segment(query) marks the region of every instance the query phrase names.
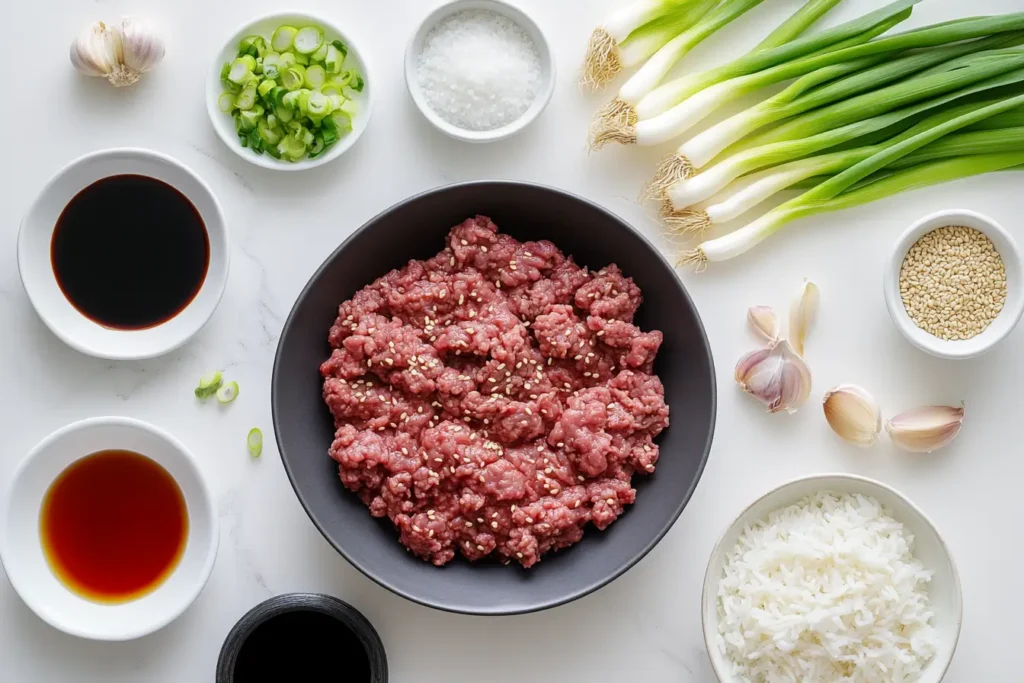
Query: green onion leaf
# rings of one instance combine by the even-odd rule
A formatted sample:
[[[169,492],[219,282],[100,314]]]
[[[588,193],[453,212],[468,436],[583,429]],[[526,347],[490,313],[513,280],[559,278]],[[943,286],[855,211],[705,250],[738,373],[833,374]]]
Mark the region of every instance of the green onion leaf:
[[[194,392],[196,397],[201,398],[206,398],[214,394],[222,384],[222,373],[219,371],[214,371],[206,374],[201,377],[197,386]]]

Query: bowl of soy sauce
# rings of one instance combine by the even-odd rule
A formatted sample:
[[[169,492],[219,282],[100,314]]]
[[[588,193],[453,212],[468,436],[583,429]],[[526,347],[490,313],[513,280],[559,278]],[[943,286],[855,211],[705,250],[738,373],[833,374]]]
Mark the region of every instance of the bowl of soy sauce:
[[[246,613],[227,635],[217,663],[215,683],[261,683],[267,681],[294,681],[337,680],[349,683],[388,683],[388,672],[386,654],[381,639],[369,621],[352,606],[332,596],[309,593],[291,593],[270,598]]]
[[[205,325],[217,307],[226,285],[229,255],[227,228],[220,206],[209,187],[185,165],[160,153],[139,149],[111,149],[90,154],[69,163],[48,182],[23,219],[18,240],[18,265],[25,291],[39,316],[54,334],[70,346],[86,354],[107,359],[140,359],[162,355],[183,345]]]

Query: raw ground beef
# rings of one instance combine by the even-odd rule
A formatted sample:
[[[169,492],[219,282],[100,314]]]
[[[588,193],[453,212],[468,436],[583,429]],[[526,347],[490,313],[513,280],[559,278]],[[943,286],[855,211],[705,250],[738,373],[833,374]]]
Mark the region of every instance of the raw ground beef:
[[[341,482],[360,497],[374,516],[389,516],[407,549],[440,567],[459,553],[474,561],[493,555],[530,567],[546,552],[579,542],[587,522],[606,529],[634,500],[633,473],[653,473],[659,452],[652,439],[669,424],[663,385],[650,371],[663,336],[659,331],[644,332],[631,323],[642,300],[640,289],[613,264],[593,273],[580,267],[548,241],[522,243],[500,232],[489,218],[478,216],[451,229],[445,249],[428,261],[414,261],[387,274],[342,303],[328,337],[333,353],[321,366],[324,398],[334,418],[337,433],[328,453],[338,463]]]

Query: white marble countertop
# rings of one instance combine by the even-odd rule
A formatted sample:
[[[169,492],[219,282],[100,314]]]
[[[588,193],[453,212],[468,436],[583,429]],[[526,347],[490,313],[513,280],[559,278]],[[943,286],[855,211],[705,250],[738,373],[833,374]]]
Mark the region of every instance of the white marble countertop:
[[[962,206],[989,214],[1024,240],[1020,219],[1021,174],[999,174],[915,192],[855,210],[801,221],[746,257],[703,274],[681,273],[702,312],[717,362],[720,391],[718,429],[709,463],[693,499],[668,535],[645,560],[613,584],[570,605],[522,617],[478,618],[442,613],[407,602],[368,580],[338,556],[310,523],[289,486],[271,436],[269,385],[276,340],[291,303],[315,268],[347,235],[376,213],[411,194],[445,183],[482,178],[530,179],[582,194],[617,212],[657,240],[657,231],[632,199],[663,150],[614,149],[587,157],[583,141],[590,113],[601,99],[582,96],[575,87],[575,70],[589,31],[618,0],[520,0],[553,40],[560,81],[548,111],[518,138],[475,147],[444,138],[423,120],[404,91],[402,60],[405,41],[433,1],[346,2],[307,0],[301,5],[343,24],[370,58],[379,99],[369,131],[347,155],[326,167],[302,174],[278,174],[247,164],[222,145],[207,120],[202,90],[210,59],[242,20],[285,7],[271,0],[21,1],[7,3],[0,59],[8,68],[1,116],[6,162],[0,185],[0,383],[2,387],[0,491],[25,451],[53,430],[77,419],[113,413],[148,420],[173,432],[199,454],[214,488],[222,525],[219,557],[206,590],[182,617],[162,631],[133,642],[114,644],[83,641],[49,628],[24,606],[5,579],[0,579],[0,680],[16,683],[198,683],[211,680],[222,638],[244,612],[270,595],[292,591],[326,591],[355,605],[374,623],[387,647],[393,682],[554,681],[714,683],[701,639],[700,586],[709,552],[724,526],[755,496],[794,476],[837,469],[877,477],[904,491],[931,516],[952,547],[962,575],[966,613],[959,649],[946,680],[952,683],[1020,680],[1016,654],[1024,638],[1023,599],[1016,588],[1022,563],[1020,488],[1024,467],[1017,421],[1024,368],[1024,328],[980,360],[952,362],[929,358],[905,341],[888,319],[882,296],[882,263],[899,232],[925,212]],[[18,278],[14,247],[20,218],[45,181],[66,162],[86,152],[113,146],[144,146],[175,156],[205,177],[220,198],[232,231],[232,270],[223,302],[206,328],[181,350],[154,361],[117,363],[87,358],[62,345],[34,315]],[[743,325],[751,304],[787,306],[803,275],[819,282],[824,310],[808,351],[816,385],[811,404],[792,417],[765,415],[732,385],[732,364],[753,344]],[[932,456],[910,457],[883,443],[867,453],[846,447],[831,434],[816,405],[825,387],[852,381],[870,388],[889,413],[922,404],[967,401],[967,422],[956,444]],[[77,75],[67,62],[67,42],[85,22],[135,12],[161,21],[171,42],[164,65],[135,88],[120,90]],[[748,48],[803,0],[769,0],[697,50],[687,64],[710,64]],[[1020,0],[927,0],[905,26],[1020,9]],[[197,403],[191,392],[199,375],[214,367],[224,368],[241,384],[240,398],[227,409]],[[269,439],[262,459],[252,462],[244,448],[244,434],[259,425]],[[827,21],[851,18],[883,4],[882,0],[846,0]]]

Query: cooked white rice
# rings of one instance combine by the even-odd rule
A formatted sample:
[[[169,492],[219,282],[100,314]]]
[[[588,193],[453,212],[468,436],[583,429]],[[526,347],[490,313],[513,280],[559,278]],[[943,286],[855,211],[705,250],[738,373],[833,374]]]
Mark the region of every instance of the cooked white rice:
[[[718,585],[718,647],[734,667],[735,676],[746,683],[909,683],[917,680],[922,669],[934,655],[937,642],[927,590],[931,575],[912,554],[914,537],[901,523],[893,519],[877,500],[867,496],[823,492],[776,511],[746,529],[726,557],[723,573]]]

